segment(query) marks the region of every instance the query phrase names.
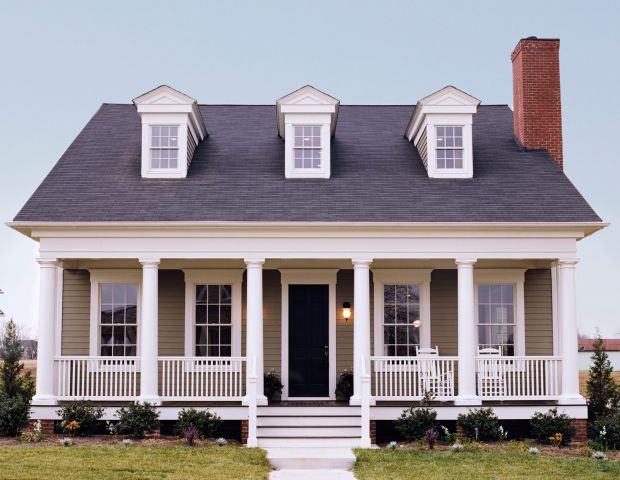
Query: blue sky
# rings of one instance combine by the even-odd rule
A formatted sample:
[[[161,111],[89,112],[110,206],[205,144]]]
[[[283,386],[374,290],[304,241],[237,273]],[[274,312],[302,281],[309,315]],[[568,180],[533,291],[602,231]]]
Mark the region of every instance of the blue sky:
[[[8,2],[0,1],[0,48],[2,52],[0,127],[1,145],[0,221],[10,221],[102,102],[129,103],[134,97],[164,82],[206,103],[274,103],[277,98],[308,82],[340,99],[343,104],[409,104],[450,83],[491,104],[512,104],[511,51],[521,36],[560,37],[565,160],[565,172],[610,227],[579,243],[578,288],[578,316],[581,330],[592,335],[598,327],[605,336],[620,335],[620,310],[615,298],[620,290],[620,188],[620,161],[616,144],[620,131],[620,96],[618,92],[620,37],[617,23],[620,18],[620,1],[531,1],[509,2],[485,1],[312,1],[209,2],[205,1]],[[35,307],[37,286],[36,243],[1,225],[0,238],[0,308],[23,325],[25,331],[36,335]]]

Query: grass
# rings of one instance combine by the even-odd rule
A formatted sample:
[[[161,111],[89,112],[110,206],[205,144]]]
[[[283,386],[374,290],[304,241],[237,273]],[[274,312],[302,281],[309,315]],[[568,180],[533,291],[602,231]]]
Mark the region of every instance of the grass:
[[[68,478],[84,480],[115,479],[143,479],[190,480],[194,479],[225,480],[249,479],[254,480],[267,479],[270,468],[264,451],[257,449],[250,449],[235,447],[199,447],[194,448],[170,446],[98,446],[46,447],[23,446],[0,447],[0,479],[28,480],[58,478]]]
[[[464,453],[416,451],[412,450],[391,451],[384,450],[356,450],[357,460],[354,471],[359,480],[433,480],[438,479],[445,480],[456,479],[460,480],[474,478],[478,480],[491,479],[528,479],[551,478],[592,479],[620,479],[620,462],[594,460],[586,458],[536,457],[523,453]]]

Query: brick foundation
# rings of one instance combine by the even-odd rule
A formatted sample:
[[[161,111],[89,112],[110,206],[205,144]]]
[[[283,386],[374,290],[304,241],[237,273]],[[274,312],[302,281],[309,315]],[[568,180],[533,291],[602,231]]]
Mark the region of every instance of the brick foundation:
[[[376,445],[377,443],[377,421],[375,420],[370,420],[370,426],[369,424],[370,430],[370,440],[372,445]]]
[[[573,442],[581,443],[585,443],[588,441],[587,434],[587,419],[576,419],[572,422],[576,430],[576,434],[574,438],[573,437]]]
[[[54,420],[40,420],[41,424],[41,430],[44,435],[50,435],[54,434]],[[28,424],[28,428],[31,430],[33,429],[35,424],[37,420],[35,419],[30,419]]]
[[[241,420],[241,443],[245,445],[246,443],[247,445],[248,433],[248,420]]]

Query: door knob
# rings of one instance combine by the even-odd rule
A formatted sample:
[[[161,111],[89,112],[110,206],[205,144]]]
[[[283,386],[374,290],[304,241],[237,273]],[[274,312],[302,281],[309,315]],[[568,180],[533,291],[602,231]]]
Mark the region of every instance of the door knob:
[[[324,349],[325,358],[328,358],[329,356],[329,347],[330,346],[326,345],[325,344]]]

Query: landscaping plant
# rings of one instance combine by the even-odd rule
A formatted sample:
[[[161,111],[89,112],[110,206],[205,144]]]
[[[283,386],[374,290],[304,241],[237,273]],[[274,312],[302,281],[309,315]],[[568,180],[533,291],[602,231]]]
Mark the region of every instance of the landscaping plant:
[[[136,438],[142,438],[147,433],[153,432],[158,426],[159,413],[155,405],[148,402],[141,403],[139,402],[133,402],[117,411],[116,414],[119,420],[119,432],[125,434],[130,434]]]
[[[269,372],[264,375],[264,392],[269,401],[276,400],[280,398],[282,392],[283,386],[279,376],[272,368]]]
[[[337,400],[344,401],[348,401],[353,394],[353,374],[352,370],[348,369],[344,369],[339,376],[337,383],[335,392]]]
[[[194,424],[190,424],[183,429],[183,436],[188,446],[193,447],[196,441],[200,436],[198,428]]]
[[[438,432],[434,429],[436,428],[429,428],[425,433],[425,434],[424,438],[429,449],[429,450],[433,450],[438,438]]]
[[[197,410],[193,408],[183,409],[179,412],[176,429],[179,434],[184,435],[184,430],[193,425],[197,428],[199,436],[203,438],[208,438],[212,437],[222,423],[221,419],[218,415],[211,412],[207,409],[203,410]]]
[[[29,373],[22,375],[23,364],[20,360],[23,353],[23,348],[14,322],[11,320],[7,323],[2,342],[3,347],[0,353],[0,436],[5,435],[15,436],[20,431],[27,426],[30,412],[30,404],[34,391],[34,381]]]
[[[565,414],[558,414],[557,408],[553,408],[546,413],[537,412],[530,418],[530,429],[533,436],[538,442],[549,444],[557,443],[563,446],[569,444],[576,434],[576,430],[573,424],[573,418]],[[561,439],[558,441],[557,434],[561,435]]]
[[[606,417],[601,417],[588,423],[588,436],[599,444],[608,449],[620,450],[620,411],[619,413]]]
[[[436,422],[437,412],[429,406],[432,397],[427,393],[421,401],[419,406],[412,406],[402,412],[399,418],[394,422],[396,428],[403,437],[410,441],[422,439],[428,430],[435,428]]]
[[[480,408],[478,409],[471,409],[465,414],[459,414],[457,418],[457,424],[462,430],[466,437],[474,440],[491,441],[498,440],[500,432],[499,427],[499,421],[492,408]]]
[[[591,421],[596,420],[601,417],[606,417],[620,412],[620,387],[615,381],[613,377],[613,368],[604,347],[603,341],[600,336],[593,343],[594,351],[591,357],[592,364],[589,370],[589,377],[586,384],[586,388],[588,400],[588,416]]]
[[[63,431],[72,435],[90,435],[96,432],[97,426],[104,413],[103,407],[93,405],[91,402],[83,400],[69,402],[62,406],[57,412],[61,420],[60,425]]]

